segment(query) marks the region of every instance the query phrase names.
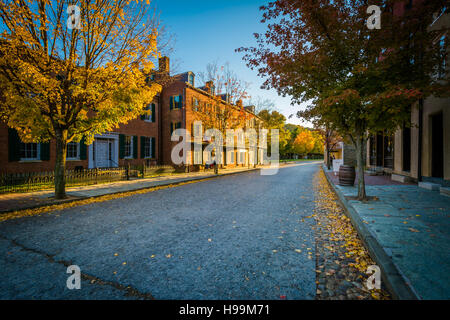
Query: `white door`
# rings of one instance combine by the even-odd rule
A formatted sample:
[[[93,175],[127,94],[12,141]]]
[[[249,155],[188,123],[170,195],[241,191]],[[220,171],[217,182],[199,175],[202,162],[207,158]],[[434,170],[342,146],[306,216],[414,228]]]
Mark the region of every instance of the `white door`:
[[[109,141],[105,139],[98,139],[96,142],[96,166],[101,168],[102,167],[108,167],[110,166],[109,161]]]

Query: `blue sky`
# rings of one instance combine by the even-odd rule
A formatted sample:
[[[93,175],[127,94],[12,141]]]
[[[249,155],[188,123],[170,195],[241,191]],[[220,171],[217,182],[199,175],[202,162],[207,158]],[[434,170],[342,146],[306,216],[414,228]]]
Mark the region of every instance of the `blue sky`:
[[[173,52],[170,57],[175,67],[177,72],[193,71],[194,73],[205,70],[206,64],[217,60],[221,63],[229,62],[232,69],[238,74],[241,79],[251,83],[249,92],[252,97],[260,96],[274,101],[277,109],[287,117],[300,109],[299,105],[294,106],[290,105],[290,98],[278,96],[275,90],[267,90],[259,89],[264,80],[257,76],[257,72],[250,70],[242,59],[242,54],[233,50],[242,46],[246,47],[255,45],[253,33],[265,31],[265,27],[260,21],[263,13],[258,8],[269,1],[255,0],[218,0],[214,1],[196,0],[152,0],[160,14],[160,18],[163,24],[176,38]],[[302,124],[300,119],[293,117],[287,120],[288,123]]]

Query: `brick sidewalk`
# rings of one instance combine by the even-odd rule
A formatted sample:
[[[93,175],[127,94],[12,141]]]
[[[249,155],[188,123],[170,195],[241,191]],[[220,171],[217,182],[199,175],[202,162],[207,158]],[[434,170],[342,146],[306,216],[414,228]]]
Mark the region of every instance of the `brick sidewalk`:
[[[357,194],[357,187],[340,186],[335,183],[337,178],[331,173],[324,169],[328,177],[334,184],[340,195],[346,198],[342,202],[353,209],[358,214],[368,231],[373,236],[389,257],[419,298],[424,299],[450,299],[450,243],[450,197],[444,196],[435,191],[426,190],[414,184],[405,184],[389,180],[385,177],[372,176],[368,177],[366,188],[367,195],[378,197],[377,201],[360,202],[348,198]]]

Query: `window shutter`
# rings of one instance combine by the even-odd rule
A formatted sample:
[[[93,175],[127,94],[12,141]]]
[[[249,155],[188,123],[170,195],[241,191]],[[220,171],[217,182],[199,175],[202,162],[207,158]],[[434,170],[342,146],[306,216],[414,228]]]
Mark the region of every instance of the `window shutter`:
[[[172,135],[174,128],[173,129],[174,126],[172,122],[170,124],[170,134]]]
[[[174,109],[173,108],[174,98],[173,96],[170,96],[170,110]]]
[[[151,122],[155,122],[155,105],[156,104],[152,103],[151,108]]]
[[[156,157],[155,152],[155,137],[152,137],[151,140],[151,158],[155,158]]]
[[[13,161],[19,161],[20,159],[20,144],[21,142],[18,134],[16,130],[11,128],[8,128],[8,159],[10,162]]]
[[[178,109],[179,107],[181,109],[183,106],[183,96],[181,95],[179,95]]]
[[[80,160],[86,160],[87,158],[87,147],[85,141],[85,137],[83,137],[80,142]]]
[[[138,158],[138,138],[137,136],[133,136],[133,158],[136,159]]]
[[[119,134],[119,158],[122,159],[124,158],[125,148],[125,135],[121,134]]]
[[[141,136],[140,139],[140,143],[141,147],[140,149],[141,151],[140,150],[141,155],[140,157],[141,159],[145,158],[145,137]]]
[[[43,161],[49,161],[50,159],[50,143],[48,142],[46,143],[40,143],[40,159]]]

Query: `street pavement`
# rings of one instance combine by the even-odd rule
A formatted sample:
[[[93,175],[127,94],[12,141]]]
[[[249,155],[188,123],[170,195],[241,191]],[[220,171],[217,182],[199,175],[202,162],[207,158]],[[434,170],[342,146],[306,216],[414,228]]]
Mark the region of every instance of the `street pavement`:
[[[315,251],[313,219],[302,219],[312,214],[314,207],[313,175],[320,169],[318,163],[301,163],[280,168],[277,175],[261,175],[259,171],[238,174],[122,198],[70,208],[38,216],[8,220],[0,223],[0,268],[1,272],[0,299],[235,299],[314,299],[316,293],[315,272]],[[66,289],[67,265],[79,265],[82,275],[81,290]]]

